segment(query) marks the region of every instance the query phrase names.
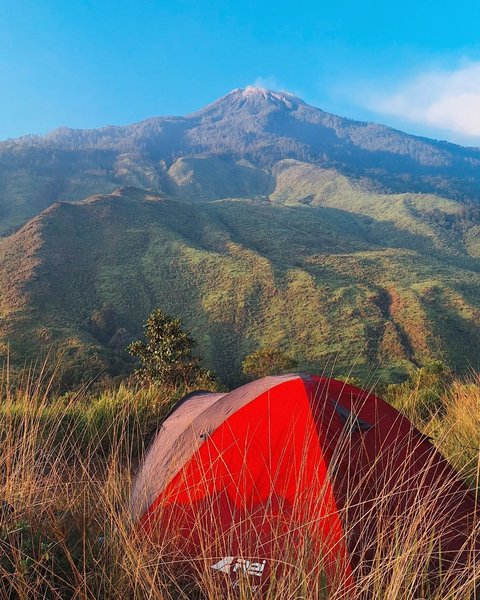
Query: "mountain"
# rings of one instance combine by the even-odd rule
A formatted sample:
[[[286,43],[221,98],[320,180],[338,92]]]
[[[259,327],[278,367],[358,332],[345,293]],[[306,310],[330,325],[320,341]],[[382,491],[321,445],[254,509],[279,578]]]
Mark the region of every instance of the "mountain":
[[[102,374],[126,374],[132,366],[124,347],[141,334],[144,319],[157,305],[180,318],[197,339],[204,361],[230,386],[241,381],[241,359],[262,346],[277,345],[298,358],[300,369],[379,377],[392,382],[431,358],[440,358],[458,372],[480,367],[477,349],[480,342],[480,220],[479,151],[407,135],[384,127],[334,117],[289,94],[251,88],[234,91],[193,115],[151,119],[138,124],[87,131],[59,130],[43,137],[32,136],[0,143],[0,226],[5,235],[0,240],[0,356],[20,366],[46,352],[58,363],[58,376],[66,387]]]
[[[431,196],[359,194],[342,176],[302,163],[285,161],[271,200],[231,199],[203,202],[175,199],[135,188],[124,188],[108,195],[95,195],[79,203],[56,203],[13,235],[0,241],[0,336],[10,347],[12,363],[22,364],[26,357],[35,358],[43,348],[58,350],[65,386],[102,372],[121,373],[130,368],[124,346],[141,332],[141,324],[156,305],[181,318],[199,342],[199,352],[227,384],[239,383],[242,358],[259,347],[274,344],[298,357],[302,369],[317,371],[329,368],[338,373],[373,374],[393,380],[432,357],[441,358],[458,371],[479,366],[477,349],[480,342],[480,257],[477,225],[466,216],[461,203]],[[311,203],[291,201],[306,192],[305,171],[311,186]]]
[[[411,192],[436,194],[464,201],[478,201],[480,197],[480,150],[408,135],[382,125],[358,122],[332,115],[309,105],[291,94],[250,87],[235,90],[203,109],[185,117],[162,117],[149,119],[132,125],[91,130],[58,129],[45,136],[28,136],[0,143],[0,235],[11,232],[56,201],[76,201],[95,193],[109,193],[125,184],[164,193],[172,197],[210,199],[268,195],[275,185],[275,166],[279,161],[291,159],[334,170],[367,189],[391,193]]]

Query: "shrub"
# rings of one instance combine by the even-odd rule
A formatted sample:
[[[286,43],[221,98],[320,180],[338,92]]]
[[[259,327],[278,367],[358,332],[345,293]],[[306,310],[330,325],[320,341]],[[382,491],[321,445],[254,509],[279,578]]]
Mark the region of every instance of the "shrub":
[[[293,358],[279,349],[271,348],[263,348],[247,356],[242,363],[242,369],[244,374],[251,379],[255,379],[271,375],[275,375],[291,371],[297,368],[298,362]]]

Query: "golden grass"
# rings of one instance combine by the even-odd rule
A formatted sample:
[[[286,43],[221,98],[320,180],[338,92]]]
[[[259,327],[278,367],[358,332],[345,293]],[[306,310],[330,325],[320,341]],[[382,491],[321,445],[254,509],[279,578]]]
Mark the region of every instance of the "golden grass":
[[[240,577],[237,589],[226,589],[211,567],[213,556],[228,555],[229,539],[239,536],[238,524],[229,532],[208,537],[199,516],[197,532],[204,552],[186,571],[181,547],[171,535],[156,538],[154,543],[140,537],[130,520],[129,497],[132,476],[152,435],[170,403],[180,392],[158,388],[140,389],[124,386],[95,395],[83,391],[63,398],[51,398],[45,388],[27,379],[23,388],[9,394],[5,381],[0,414],[0,598],[33,600],[47,598],[99,599],[104,598],[171,600],[182,598],[253,598],[252,577]],[[398,520],[387,536],[382,528],[382,504],[390,499],[379,497],[375,506],[378,522],[376,552],[356,568],[356,595],[345,588],[341,577],[327,589],[322,554],[311,540],[311,523],[300,524],[295,531],[279,532],[281,554],[263,596],[269,600],[303,598],[338,600],[351,597],[380,599],[427,598],[431,600],[472,600],[479,583],[479,564],[472,564],[453,570],[433,589],[429,581],[429,568],[435,533],[435,518],[426,502],[419,504],[409,516]],[[442,397],[443,410],[418,423],[470,483],[478,489],[479,476],[480,388],[477,381],[453,383]],[[249,528],[249,522],[240,525],[243,535]]]

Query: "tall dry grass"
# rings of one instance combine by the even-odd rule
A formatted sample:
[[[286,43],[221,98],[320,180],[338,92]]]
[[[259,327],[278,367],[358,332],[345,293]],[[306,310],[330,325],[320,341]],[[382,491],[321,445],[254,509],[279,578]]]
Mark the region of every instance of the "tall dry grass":
[[[238,536],[237,525],[229,532],[219,533],[213,541],[202,528],[202,519],[198,523],[197,535],[205,552],[186,569],[180,547],[171,534],[150,543],[139,535],[130,519],[129,494],[132,477],[152,436],[171,403],[182,392],[154,387],[146,389],[125,386],[92,395],[87,390],[61,397],[52,397],[47,385],[26,377],[24,384],[12,392],[4,376],[0,412],[0,598],[33,600],[47,598],[99,599],[106,598],[169,600],[181,598],[253,598],[252,578],[240,578],[238,588],[226,589],[211,566],[214,557],[228,552],[229,540]],[[375,553],[355,568],[356,596],[379,599],[424,598],[431,600],[472,600],[479,581],[479,566],[471,563],[452,572],[432,590],[429,568],[435,533],[435,518],[427,502],[418,504],[407,519],[399,519],[387,537],[381,527],[382,507],[390,499],[379,497],[376,507],[379,523]],[[425,418],[425,411],[415,409],[415,397],[399,394],[391,401],[408,407],[409,415],[434,442],[471,485],[478,490],[480,431],[479,425],[480,389],[478,382],[452,382],[442,397],[442,409]],[[330,587],[326,586],[324,556],[311,537],[312,523],[302,523],[292,532],[279,531],[279,553],[269,585],[263,592],[267,599],[313,598],[334,600],[355,597],[345,586],[342,574]],[[250,523],[244,522],[241,527],[243,535]]]

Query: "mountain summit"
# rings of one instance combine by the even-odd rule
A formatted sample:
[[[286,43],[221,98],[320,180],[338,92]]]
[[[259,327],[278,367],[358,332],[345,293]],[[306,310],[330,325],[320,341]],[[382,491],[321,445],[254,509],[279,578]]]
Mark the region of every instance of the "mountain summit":
[[[306,105],[301,99],[288,92],[280,92],[254,86],[248,86],[245,88],[237,88],[232,91],[201,110],[190,115],[194,117],[210,114],[244,111],[248,111],[255,115],[270,110],[286,110],[290,111],[298,109],[299,105]]]

